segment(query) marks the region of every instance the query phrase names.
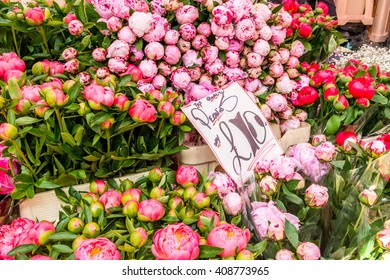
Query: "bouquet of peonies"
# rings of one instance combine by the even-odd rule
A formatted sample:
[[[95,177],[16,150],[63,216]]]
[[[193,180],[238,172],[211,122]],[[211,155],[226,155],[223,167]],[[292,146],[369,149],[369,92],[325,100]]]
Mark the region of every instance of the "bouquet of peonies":
[[[193,166],[181,166],[177,171],[155,168],[146,176],[140,178],[136,181],[124,180],[118,184],[111,180],[97,180],[90,183],[89,192],[81,193],[70,188],[69,194],[57,189],[57,196],[69,205],[64,207],[60,213],[58,222],[52,221],[35,221],[20,217],[7,224],[0,227],[0,259],[66,259],[89,260],[148,259],[168,260],[221,259],[255,259],[264,251],[264,242],[256,245],[249,231],[241,222],[242,203],[238,194],[234,192],[236,187],[231,178],[224,173],[212,172],[203,179]]]

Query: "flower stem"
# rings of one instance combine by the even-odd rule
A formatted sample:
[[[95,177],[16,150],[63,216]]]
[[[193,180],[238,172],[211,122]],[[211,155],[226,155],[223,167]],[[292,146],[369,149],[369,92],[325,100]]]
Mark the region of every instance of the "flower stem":
[[[21,58],[19,47],[17,42],[16,37],[15,29],[12,27],[11,27],[13,38],[14,43],[16,52],[19,58],[20,56]]]
[[[106,134],[107,146],[107,153],[110,153],[111,151],[111,141],[110,139],[111,135],[109,130],[106,130]]]
[[[365,205],[361,204],[361,210],[359,214],[358,218],[354,227],[355,232],[356,231],[359,225],[363,215],[363,213],[365,209]]]
[[[128,142],[127,146],[130,147],[131,142],[134,130],[132,129],[129,134],[128,141]]]
[[[46,50],[45,52],[50,55],[48,56],[51,58],[50,48],[49,47],[47,42],[47,38],[43,28],[42,25],[38,27],[45,46]]]
[[[58,108],[53,109],[55,110],[55,113],[59,124],[60,130],[61,132],[65,132],[63,129],[62,121],[60,112]]]
[[[31,172],[35,180],[37,180],[37,178],[35,173],[31,165],[30,164],[30,163],[26,157],[24,153],[19,146],[15,140],[14,139],[13,143],[15,146],[18,153],[22,159],[25,165]]]
[[[164,123],[164,119],[160,119],[162,120],[160,121],[157,133],[157,139],[160,139],[159,135],[160,135],[161,130]]]

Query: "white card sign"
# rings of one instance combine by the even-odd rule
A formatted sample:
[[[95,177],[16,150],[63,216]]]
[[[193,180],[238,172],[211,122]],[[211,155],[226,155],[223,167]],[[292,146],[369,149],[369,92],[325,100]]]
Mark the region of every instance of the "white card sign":
[[[260,159],[265,158],[273,158],[279,155],[283,154],[283,150],[265,118],[257,105],[243,88],[238,83],[234,83],[228,87],[222,90],[222,89],[199,100],[182,107],[182,110],[190,121],[208,144],[219,162],[224,169],[238,184],[241,179],[242,183],[248,180],[256,162]]]

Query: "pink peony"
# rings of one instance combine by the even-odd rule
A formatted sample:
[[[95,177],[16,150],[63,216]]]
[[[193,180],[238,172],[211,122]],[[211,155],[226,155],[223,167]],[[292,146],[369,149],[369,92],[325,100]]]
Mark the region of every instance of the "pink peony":
[[[217,24],[212,20],[211,21],[211,28],[212,34],[213,34],[218,37],[226,37],[233,38],[235,34],[235,32],[234,25],[232,24],[221,26]]]
[[[216,58],[212,63],[206,63],[204,67],[207,72],[211,75],[216,75],[223,72],[224,70],[224,65],[220,58]]]
[[[236,186],[234,182],[230,176],[224,173],[218,172],[209,172],[207,179],[207,181],[211,182],[211,185],[213,185],[217,188],[219,197],[222,198],[228,194],[228,193],[235,192],[236,188]]]
[[[109,107],[113,105],[115,97],[114,96],[114,92],[108,87],[104,87],[100,85],[90,85],[84,88],[84,98],[87,100],[90,107],[95,110],[100,110],[102,109],[101,104],[102,104]]]
[[[196,259],[199,255],[200,251],[199,246],[200,238],[198,234],[194,232],[192,228],[182,223],[175,223],[177,224],[168,225],[164,228],[160,229],[155,233],[153,237],[152,252],[156,259],[161,260],[192,260]]]
[[[201,49],[209,44],[206,36],[198,34],[198,35],[195,36],[191,43],[192,47],[196,50],[201,50]]]
[[[315,244],[311,242],[301,242],[296,249],[296,253],[299,259],[304,260],[316,260],[320,259],[321,255],[321,253],[319,247]]]
[[[279,225],[284,231],[284,225],[286,219],[295,226],[298,231],[300,224],[299,219],[295,216],[289,213],[284,213],[276,206],[274,201],[267,202],[252,202],[252,208],[251,215],[258,233],[262,239],[268,238],[269,228],[271,222],[275,225]]]
[[[164,59],[168,64],[173,65],[177,64],[180,61],[181,55],[180,49],[175,45],[167,45],[165,49],[165,54]]]
[[[236,38],[242,41],[247,41],[253,39],[255,36],[256,28],[255,30],[255,25],[252,19],[243,19],[238,22],[237,22],[235,27],[236,31],[235,34]]]
[[[272,93],[268,95],[266,99],[266,103],[273,111],[278,112],[282,112],[287,109],[287,100],[283,95],[275,93]]]
[[[310,207],[315,209],[319,209],[325,206],[327,202],[329,197],[327,188],[319,185],[313,184],[312,183],[305,191],[305,195],[304,200],[305,198],[305,203]]]
[[[333,160],[336,154],[336,149],[334,145],[330,142],[329,141],[325,141],[317,146],[315,149],[315,154],[318,159],[327,162],[329,162]]]
[[[72,59],[68,61],[64,64],[64,71],[65,71],[71,74],[76,75],[79,70],[79,61],[76,59]]]
[[[182,57],[183,62],[183,66],[186,68],[190,68],[196,66],[202,66],[203,62],[201,57],[199,57],[198,52],[194,50],[188,50]]]
[[[232,193],[228,193],[225,197],[224,195],[222,203],[224,209],[227,214],[234,216],[239,215],[237,214],[241,213],[243,204],[241,196],[238,193],[234,192],[230,192]]]
[[[229,25],[232,23],[233,19],[233,12],[225,6],[219,5],[220,6],[216,6],[212,11],[212,18],[215,22],[217,24],[220,26],[224,26]]]
[[[271,39],[273,35],[273,33],[271,27],[267,25],[266,25],[262,27],[259,32],[260,39],[266,40],[267,41],[271,40]]]
[[[218,57],[218,48],[214,46],[206,46],[208,47],[204,47],[201,51],[201,57],[202,57],[204,62],[207,63],[213,63]]]
[[[153,18],[152,14],[150,13],[139,12],[135,12],[130,16],[129,21],[129,26],[134,33],[139,37],[141,37],[145,34],[149,32],[152,26]]]
[[[121,199],[122,195],[119,191],[115,190],[108,190],[102,194],[99,199],[99,201],[104,207],[106,211],[110,208],[112,207],[116,207],[121,205]]]
[[[45,19],[45,12],[40,7],[36,7],[34,8],[28,8],[25,14],[25,18],[28,25],[34,26],[38,26],[42,25]]]
[[[203,22],[198,25],[197,30],[198,34],[205,36],[205,37],[209,37],[211,34],[211,28],[210,24],[206,22]]]
[[[252,68],[259,67],[263,63],[264,59],[259,53],[253,52],[251,52],[246,55],[247,63],[247,65]]]
[[[142,60],[140,64],[139,65],[140,70],[142,71],[143,77],[145,79],[150,80],[157,75],[158,71],[156,63],[153,60],[149,59],[145,59],[147,60]]]
[[[157,111],[154,106],[147,101],[143,99],[136,99],[134,103],[131,106],[128,111],[129,114],[135,122],[142,122],[149,123],[153,122],[157,119],[156,115]]]
[[[279,156],[274,159],[272,159],[270,164],[269,169],[270,172],[273,177],[282,180],[290,180],[294,174],[296,166],[295,161],[287,157],[283,156]]]
[[[152,17],[152,21],[150,30],[144,34],[142,38],[147,42],[158,42],[162,40],[164,38],[165,34],[169,29],[168,20],[163,17],[159,15],[155,14]]]
[[[150,222],[157,221],[164,217],[165,211],[163,205],[157,200],[153,199],[149,199],[147,200],[141,201],[139,204],[138,216],[138,220],[146,222]]]
[[[108,239],[104,237],[93,238],[89,239],[82,242],[79,247],[75,250],[75,254],[76,260],[120,260],[121,258],[120,251],[116,248],[115,244]]]
[[[45,243],[49,242],[49,237],[55,233],[55,228],[54,224],[48,221],[43,220],[36,223],[29,229],[28,234],[29,239],[31,240],[33,244],[42,245],[47,244]]]
[[[78,53],[79,52],[75,49],[71,47],[67,48],[62,52],[62,57],[67,61],[72,60],[70,59],[75,59],[77,57]]]
[[[250,233],[248,229],[243,230],[236,226],[232,224],[220,224],[211,230],[207,238],[207,244],[211,246],[222,248],[224,250],[218,255],[221,257],[231,257],[237,255],[235,253],[245,249],[247,245],[250,238]]]
[[[118,32],[122,27],[122,22],[120,18],[113,16],[114,17],[110,17],[107,21],[107,26],[110,31],[114,32]]]
[[[273,44],[278,45],[282,44],[284,41],[286,37],[286,29],[280,26],[271,26],[272,36],[271,40]]]
[[[134,44],[136,42],[137,38],[136,34],[133,32],[129,26],[126,26],[119,30],[119,31],[117,35],[119,40],[123,41],[130,45]]]
[[[112,5],[113,1],[109,0],[94,0],[93,4],[96,11],[102,18],[109,19],[112,15]]]
[[[189,186],[196,187],[199,183],[199,178],[197,170],[195,167],[187,165],[182,165],[177,169],[176,176],[176,180],[178,184],[184,188],[186,188],[191,187]]]
[[[107,58],[121,58],[125,60],[127,60],[130,54],[130,47],[128,43],[124,41],[120,40],[116,40],[111,43],[107,50]]]
[[[152,42],[147,44],[144,50],[145,54],[149,59],[154,60],[160,60],[164,55],[164,48],[162,44],[158,42]]]
[[[179,67],[179,68],[173,71],[170,77],[170,79],[172,82],[175,88],[179,89],[177,90],[184,89],[189,85],[189,84],[191,80],[190,74],[188,70],[184,67]]]
[[[176,20],[180,25],[189,23],[189,24],[193,23],[198,19],[199,15],[198,9],[194,6],[190,5],[185,5],[175,11]]]
[[[305,52],[305,48],[303,44],[300,40],[295,40],[291,45],[290,54],[298,58],[302,56]]]
[[[10,257],[6,255],[14,248],[14,244],[13,246],[15,236],[14,232],[10,225],[1,225],[0,228],[0,260],[11,260],[15,258],[14,257]]]
[[[74,36],[78,36],[82,34],[84,30],[84,26],[82,22],[78,20],[72,20],[68,25],[68,30],[70,34]]]
[[[259,40],[256,40],[254,45],[253,47],[253,51],[263,56],[264,57],[268,55],[270,51],[270,46],[268,42],[268,41],[261,39],[257,39]]]
[[[278,251],[275,256],[275,260],[296,260],[294,253],[287,249],[282,249]]]
[[[174,45],[178,42],[180,35],[180,34],[177,30],[171,29],[166,32],[164,36],[164,42],[169,45]]]
[[[195,37],[196,33],[196,28],[193,24],[187,23],[185,24],[180,25],[179,30],[180,35],[183,40],[189,41],[193,39]]]
[[[107,50],[106,50],[103,48],[97,48],[92,51],[92,56],[94,60],[98,62],[102,62],[106,60],[107,56]]]

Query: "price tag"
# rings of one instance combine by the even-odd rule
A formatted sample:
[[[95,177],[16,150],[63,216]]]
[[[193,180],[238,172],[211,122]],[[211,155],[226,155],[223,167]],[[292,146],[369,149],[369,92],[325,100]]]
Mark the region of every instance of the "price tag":
[[[182,110],[186,115],[190,121],[208,144],[219,162],[226,172],[238,183],[247,181],[250,177],[252,171],[256,162],[263,158],[273,158],[283,154],[283,150],[265,118],[257,105],[243,88],[238,83],[234,83],[228,87],[220,90],[197,101],[184,106]]]

